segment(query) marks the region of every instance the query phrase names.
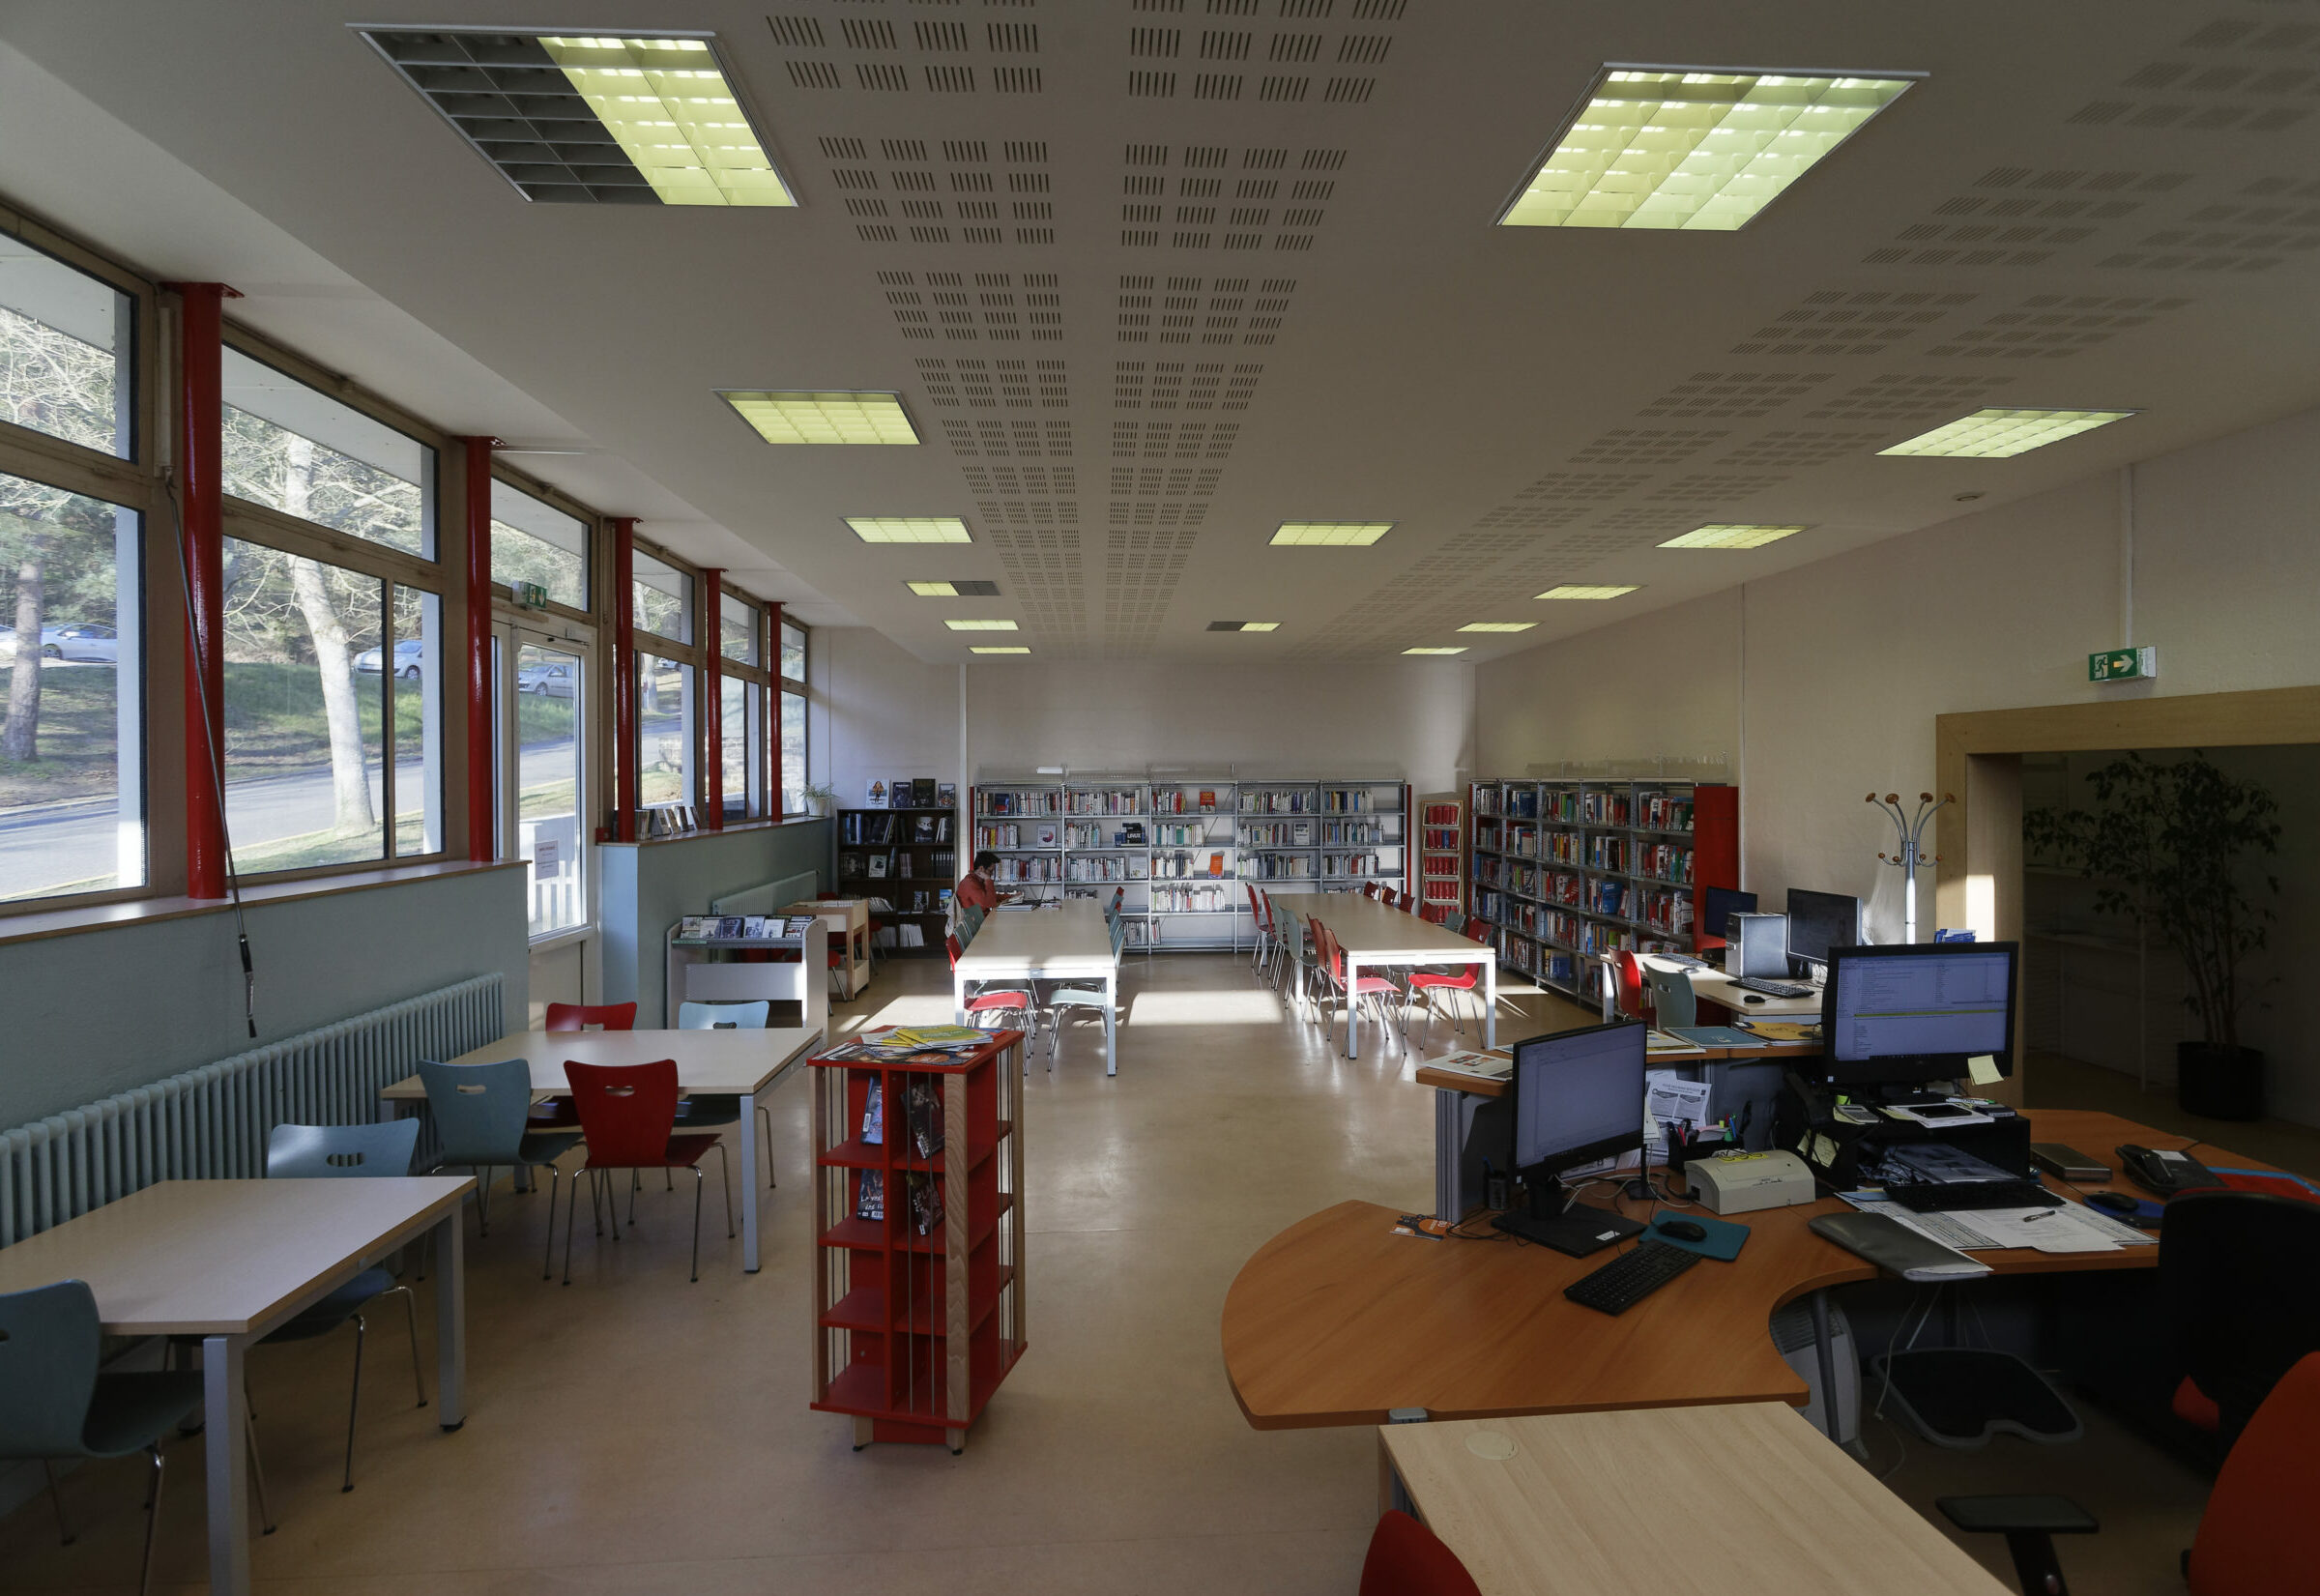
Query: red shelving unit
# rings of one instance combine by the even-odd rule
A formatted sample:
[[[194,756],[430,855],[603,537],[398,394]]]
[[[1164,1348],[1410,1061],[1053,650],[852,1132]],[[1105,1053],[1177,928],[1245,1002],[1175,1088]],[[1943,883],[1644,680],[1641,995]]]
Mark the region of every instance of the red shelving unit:
[[[1003,1030],[971,1053],[919,1055],[897,1062],[813,1058],[816,1226],[814,1409],[852,1416],[856,1450],[872,1441],[941,1443],[963,1452],[968,1430],[1026,1348],[1021,1031]],[[922,1154],[915,1132],[925,1117],[913,1100],[941,1103],[942,1145]],[[864,1139],[874,1089],[880,1108],[876,1141]],[[940,1194],[939,1214],[924,1194]]]

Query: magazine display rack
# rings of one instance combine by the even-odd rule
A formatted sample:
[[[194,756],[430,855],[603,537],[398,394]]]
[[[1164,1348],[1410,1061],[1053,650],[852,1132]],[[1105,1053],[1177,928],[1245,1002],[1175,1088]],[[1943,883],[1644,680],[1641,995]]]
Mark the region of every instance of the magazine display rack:
[[[852,1416],[856,1450],[873,1441],[941,1443],[963,1452],[968,1430],[1026,1348],[1022,1031],[989,1031],[950,1052],[896,1045],[915,1034],[957,1035],[962,1027],[878,1030],[807,1061],[812,1068],[816,1236],[813,1409]]]

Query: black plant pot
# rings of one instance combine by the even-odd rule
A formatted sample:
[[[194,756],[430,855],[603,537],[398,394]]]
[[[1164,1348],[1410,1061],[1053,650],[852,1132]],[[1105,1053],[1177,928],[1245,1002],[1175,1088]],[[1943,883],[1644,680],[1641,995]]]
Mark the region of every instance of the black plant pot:
[[[2247,1047],[2186,1041],[2177,1043],[2177,1101],[2184,1112],[2205,1117],[2233,1120],[2254,1120],[2264,1117],[2263,1053]]]

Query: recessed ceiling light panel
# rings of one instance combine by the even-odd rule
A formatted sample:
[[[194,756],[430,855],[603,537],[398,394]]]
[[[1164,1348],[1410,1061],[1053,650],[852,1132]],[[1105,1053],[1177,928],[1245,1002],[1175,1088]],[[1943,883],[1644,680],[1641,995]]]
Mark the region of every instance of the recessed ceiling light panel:
[[[1985,409],[1878,452],[1885,455],[2006,458],[2126,419],[2137,412],[2119,410],[2056,410]]]
[[[914,580],[905,584],[915,596],[931,597],[1000,596],[1000,589],[994,581],[955,579],[951,580]]]
[[[1501,622],[1497,623],[1471,623],[1460,626],[1459,630],[1464,633],[1517,633],[1532,628],[1537,623],[1525,622],[1520,623]]]
[[[720,394],[768,443],[779,445],[916,445],[921,441],[896,394],[884,392],[720,391]]]
[[[1206,630],[1213,632],[1271,632],[1278,629],[1280,622],[1242,622],[1221,621],[1208,623]]]
[[[499,28],[363,28],[356,30],[526,198],[543,202],[785,207],[796,204],[741,104],[709,34],[568,35]]]
[[[1919,78],[1923,73],[1817,73],[1610,64],[1603,70],[1555,143],[1499,218],[1499,225],[1737,230]]]
[[[976,646],[971,648],[971,653],[979,655],[1029,655],[1032,651],[1027,646]]]
[[[968,543],[972,540],[963,520],[953,517],[846,517],[846,523],[863,542],[872,543],[906,544]]]
[[[1803,525],[1777,526],[1735,524],[1713,524],[1702,526],[1660,543],[1658,547],[1680,549],[1749,549],[1763,546],[1807,530]]]
[[[1377,543],[1395,523],[1293,522],[1281,524],[1269,541],[1275,545],[1330,546],[1365,546]]]
[[[1564,584],[1534,595],[1540,599],[1566,600],[1606,600],[1614,598],[1638,590],[1636,586]]]
[[[1466,652],[1465,647],[1432,647],[1410,648],[1402,651],[1405,655],[1422,655],[1429,656],[1455,655]]]
[[[955,631],[1015,631],[1019,629],[1017,622],[1010,619],[946,619],[944,623],[946,627]]]

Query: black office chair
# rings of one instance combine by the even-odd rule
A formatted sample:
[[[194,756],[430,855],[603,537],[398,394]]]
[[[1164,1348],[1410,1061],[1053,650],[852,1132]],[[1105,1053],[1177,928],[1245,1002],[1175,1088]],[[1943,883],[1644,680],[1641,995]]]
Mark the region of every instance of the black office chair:
[[[2304,1355],[2320,1349],[2320,1204],[2276,1195],[2234,1191],[2201,1192],[2174,1197],[2163,1207],[2158,1263],[2160,1293],[2180,1370],[2190,1388],[2177,1390],[2176,1412],[2201,1427],[2212,1403],[2212,1427],[2227,1450],[2275,1385]]]

